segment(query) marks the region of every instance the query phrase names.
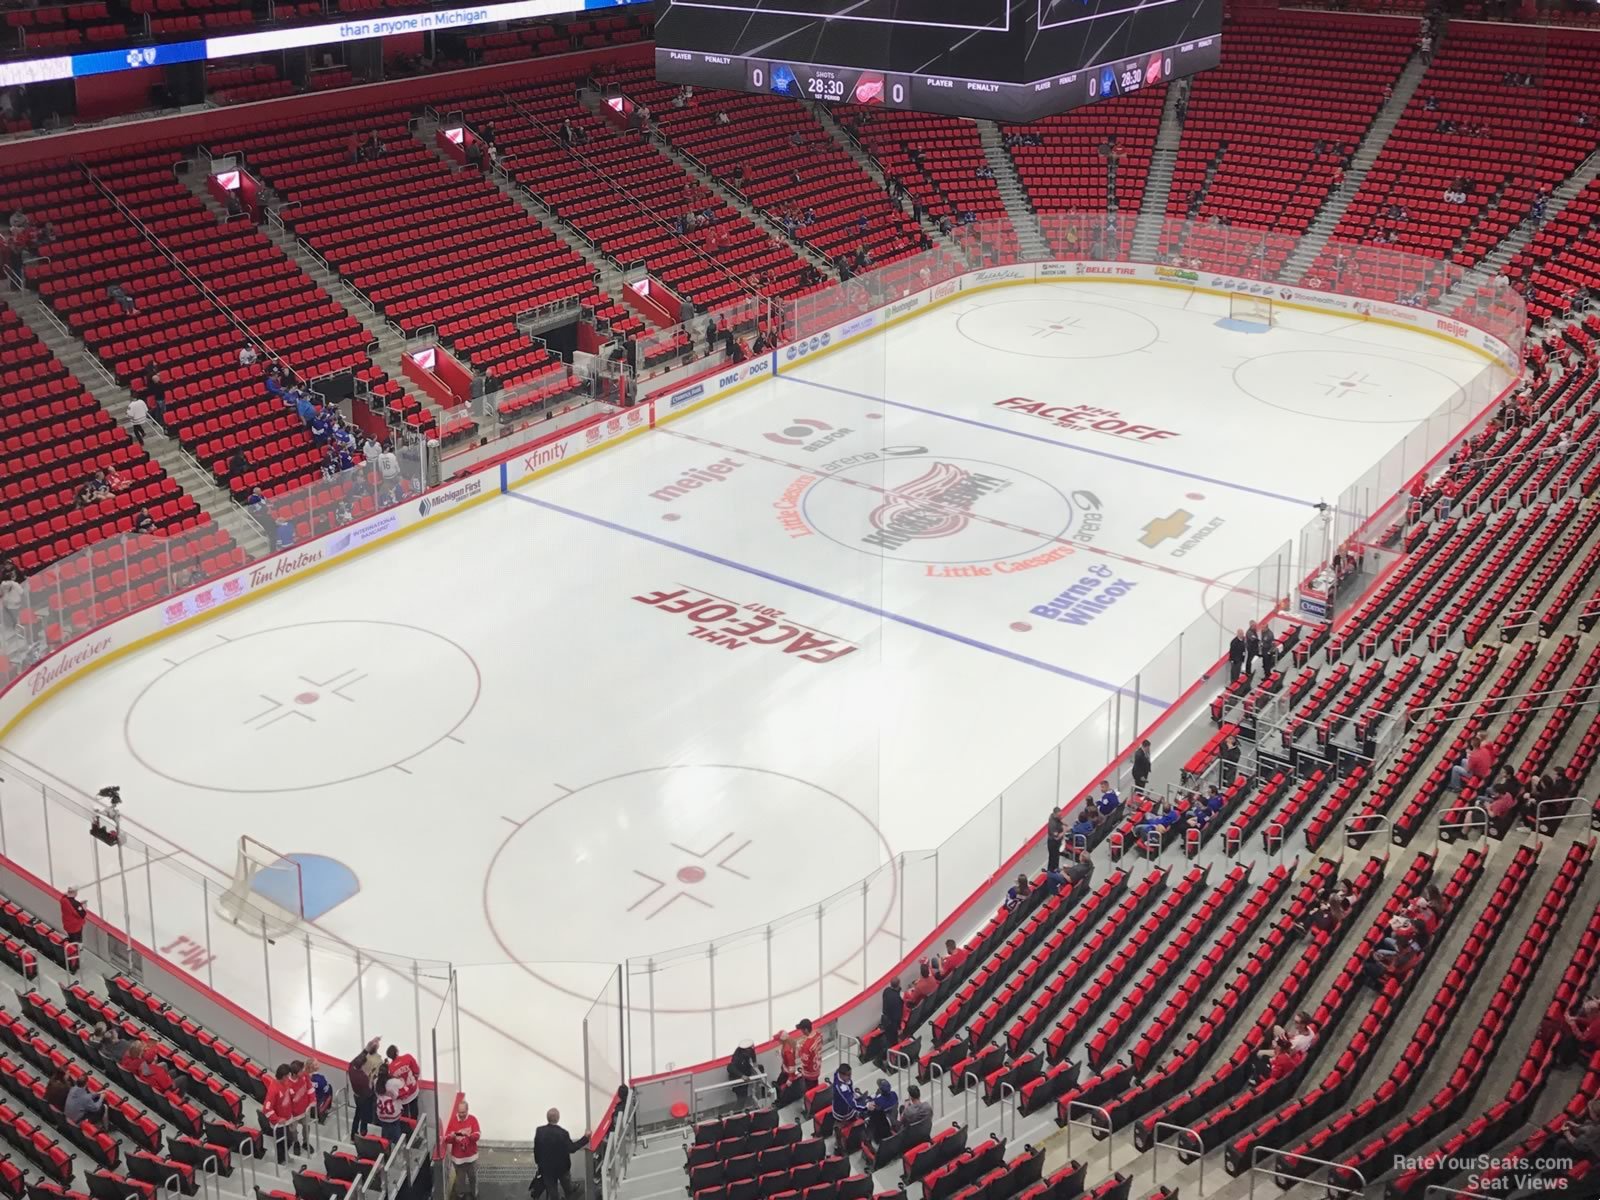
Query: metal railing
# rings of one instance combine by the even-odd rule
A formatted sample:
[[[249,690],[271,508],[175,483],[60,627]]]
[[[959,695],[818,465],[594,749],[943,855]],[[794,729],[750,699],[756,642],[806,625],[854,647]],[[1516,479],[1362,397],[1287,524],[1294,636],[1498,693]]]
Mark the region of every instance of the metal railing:
[[[1193,1153],[1199,1165],[1197,1192],[1204,1196],[1205,1144],[1199,1133],[1191,1127],[1168,1122],[1157,1122],[1153,1129],[1152,1156],[1152,1183],[1160,1183],[1160,1155],[1163,1148],[1176,1149],[1181,1163],[1185,1153]],[[1163,1131],[1174,1132],[1192,1139],[1193,1148],[1187,1152],[1175,1141],[1163,1141],[1162,1136]]]
[[[1334,1161],[1317,1158],[1283,1149],[1255,1146],[1251,1154],[1249,1197],[1254,1200],[1257,1174],[1270,1174],[1277,1181],[1278,1172],[1274,1167],[1260,1165],[1264,1157],[1276,1160],[1289,1160],[1342,1170],[1360,1180],[1359,1187],[1340,1187],[1330,1179],[1324,1181],[1323,1185],[1331,1195],[1350,1197],[1366,1193],[1367,1182],[1362,1172]]]
[[[1067,1131],[1066,1138],[1068,1155],[1072,1156],[1072,1129],[1077,1127],[1090,1129],[1091,1136],[1106,1142],[1107,1164],[1108,1171],[1113,1167],[1113,1127],[1109,1111],[1103,1107],[1078,1100],[1069,1100],[1067,1106],[1067,1110],[1063,1124]],[[1092,1121],[1075,1118],[1072,1113],[1079,1110],[1100,1115],[1104,1120],[1103,1133],[1101,1126]]]

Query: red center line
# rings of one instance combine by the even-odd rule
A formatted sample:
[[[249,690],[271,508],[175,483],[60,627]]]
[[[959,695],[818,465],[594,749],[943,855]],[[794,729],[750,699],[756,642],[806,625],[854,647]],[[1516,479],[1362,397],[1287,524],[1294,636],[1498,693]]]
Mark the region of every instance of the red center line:
[[[838,475],[825,474],[804,465],[795,463],[758,451],[732,445],[675,429],[658,427],[657,431],[711,447],[873,492],[892,499],[900,499],[938,511],[958,513],[975,521],[1038,538],[1043,541],[1066,546],[1129,564],[1146,568],[1208,586],[1226,588],[1229,592],[1264,599],[1273,598],[1247,588],[1136,557],[1103,547],[1079,542],[990,517],[970,510],[948,508],[915,495],[906,495],[874,483]]]

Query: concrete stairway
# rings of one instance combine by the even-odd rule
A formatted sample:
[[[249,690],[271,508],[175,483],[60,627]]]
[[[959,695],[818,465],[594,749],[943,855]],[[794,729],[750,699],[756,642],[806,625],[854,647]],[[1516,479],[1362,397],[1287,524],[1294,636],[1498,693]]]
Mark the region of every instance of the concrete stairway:
[[[863,172],[887,192],[887,177],[877,163],[838,121],[828,106],[806,101],[806,105],[811,111],[817,122],[843,151],[853,159]],[[954,241],[941,233],[932,218],[925,213],[920,226],[936,245],[955,246]]]
[[[671,143],[662,136],[652,138],[650,143],[656,151],[742,215],[753,225],[761,229],[777,242],[793,250],[829,279],[838,280],[838,274],[828,259],[806,243],[787,234],[781,225],[768,214],[752,205],[740,194]],[[599,93],[585,93],[585,103],[590,107],[598,107]]]
[[[1495,248],[1461,278],[1442,298],[1444,304],[1458,304],[1474,294],[1478,288],[1485,286],[1531,242],[1540,229],[1555,219],[1576,196],[1600,175],[1600,151],[1589,156],[1576,171],[1552,191],[1542,221],[1526,219],[1497,244]]]
[[[1183,126],[1178,115],[1179,100],[1188,94],[1187,80],[1167,87],[1162,118],[1145,183],[1144,191],[1131,245],[1136,261],[1155,261],[1160,251],[1160,238],[1167,216],[1168,204]]]
[[[995,121],[981,120],[976,122],[987,162],[994,174],[995,183],[1016,232],[1021,253],[1028,259],[1044,259],[1050,255],[1049,245],[1039,231],[1038,221],[1011,154],[1005,147],[1002,133]]]
[[[1285,281],[1298,283],[1322,250],[1341,220],[1424,77],[1426,65],[1419,53],[1413,53],[1395,82],[1392,93],[1362,137],[1340,186],[1330,191],[1280,274]],[[1445,34],[1442,26],[1435,35],[1436,48],[1443,40]]]
[[[174,438],[164,435],[152,424],[145,443],[145,451],[200,504],[203,509],[254,559],[268,553],[268,542],[257,525],[197,461]],[[25,289],[10,289],[4,297],[40,339],[120,424],[125,423],[127,407],[132,397],[35,294]]]
[[[297,264],[301,270],[340,303],[348,313],[357,319],[376,342],[378,348],[371,353],[372,362],[394,379],[404,382],[400,361],[406,342],[397,327],[389,323],[345,280],[333,271],[292,233],[279,223],[270,220],[258,228],[260,232]],[[228,214],[205,187],[208,163],[200,160],[189,160],[190,169],[182,176],[187,187],[221,223],[248,219]],[[444,410],[424,395],[407,389],[442,425],[446,419]]]

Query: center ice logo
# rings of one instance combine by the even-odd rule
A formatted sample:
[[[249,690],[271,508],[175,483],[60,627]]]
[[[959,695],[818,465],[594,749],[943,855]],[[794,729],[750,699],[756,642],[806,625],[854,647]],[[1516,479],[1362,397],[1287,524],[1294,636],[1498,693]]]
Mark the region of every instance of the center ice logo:
[[[1010,487],[1010,481],[995,476],[971,472],[950,463],[940,462],[933,465],[919,477],[894,489],[869,515],[872,532],[861,539],[864,543],[893,551],[915,539],[945,538],[960,533],[970,522],[970,511],[981,496]]]
[[[1081,491],[1068,493],[1057,484],[1013,466],[948,454],[929,455],[921,446],[898,446],[850,455],[796,477],[771,504],[785,535],[792,540],[819,536],[855,552],[922,564],[932,577],[978,577],[1040,566],[1071,554],[1074,547],[1096,541],[1103,523],[1098,498]]]

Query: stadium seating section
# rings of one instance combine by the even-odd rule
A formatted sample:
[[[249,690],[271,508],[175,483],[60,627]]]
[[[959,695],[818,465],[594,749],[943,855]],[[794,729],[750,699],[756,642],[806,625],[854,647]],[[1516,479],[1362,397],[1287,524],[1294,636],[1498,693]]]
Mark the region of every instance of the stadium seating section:
[[[1273,619],[1278,655],[1265,671],[1211,681],[1157,788],[1091,805],[1072,836],[1099,869],[1061,888],[1028,860],[1026,894],[953,930],[964,952],[895,1028],[873,1027],[848,1053],[918,1082],[962,1110],[864,1148],[860,1121],[834,1121],[826,1082],[790,1105],[702,1118],[682,1142],[684,1193],[694,1200],[901,1200],[914,1182],[928,1200],[1128,1200],[1133,1176],[1074,1160],[1046,1172],[1041,1150],[1003,1137],[1012,1117],[1049,1119],[1189,1164],[1198,1143],[1235,1176],[1269,1156],[1280,1185],[1381,1186],[1396,1200],[1465,1184],[1453,1165],[1494,1152],[1484,1189],[1555,1147],[1600,1089],[1600,1067],[1564,1024],[1600,970],[1587,815],[1600,757],[1600,653],[1590,639],[1600,608],[1600,316],[1586,311],[1600,280],[1600,183],[1588,183],[1545,221],[1556,192],[1600,146],[1600,35],[1580,13],[1534,28],[1453,17],[1425,62],[1418,45],[1423,0],[1357,0],[1336,14],[1241,6],[1230,13],[1221,68],[1022,127],[849,106],[825,114],[777,97],[680,90],[655,81],[647,23],[625,15],[466,33],[447,51],[475,64],[534,62],[494,82],[441,74],[403,101],[330,96],[323,111],[229,108],[202,149],[237,158],[270,192],[272,213],[227,213],[185,174],[196,147],[182,133],[0,171],[0,213],[22,212],[56,232],[20,272],[55,334],[0,304],[1,554],[39,583],[6,645],[18,656],[171,593],[174,562],[189,579],[237,567],[244,553],[100,402],[116,386],[158,402],[160,429],[238,498],[255,486],[280,495],[321,476],[322,453],[239,350],[248,335],[304,383],[345,379],[396,429],[443,436],[432,411],[376,365],[366,306],[406,338],[435,337],[504,400],[502,416],[579,393],[571,364],[526,330],[529,317],[561,306],[623,336],[649,328],[596,269],[641,265],[701,311],[753,296],[782,300],[825,286],[847,253],[892,265],[928,243],[953,248],[939,222],[1039,220],[1056,252],[1087,251],[1055,213],[1115,213],[1115,252],[1131,252],[1140,213],[1196,225],[1155,245],[1158,254],[1274,275],[1308,230],[1421,256],[1420,277],[1330,248],[1308,266],[1311,276],[1362,294],[1483,299],[1490,271],[1456,282],[1514,237],[1493,265],[1525,294],[1532,328],[1523,386],[1413,488],[1404,515],[1369,533],[1372,561],[1334,620]],[[34,913],[0,902],[0,966],[17,996],[0,1009],[0,1193],[16,1200],[151,1200],[272,1149],[258,1114],[268,1069],[129,975],[79,976],[78,947]],[[255,24],[257,13],[230,0],[132,0],[7,10],[15,50],[68,49],[128,35],[189,35]],[[367,1171],[376,1147],[359,1139],[261,1193],[276,1200],[334,1200]],[[213,63],[206,82],[217,104],[243,106],[302,90],[270,62]],[[181,1087],[159,1087],[95,1053],[92,1025],[148,1039]],[[1453,772],[1478,737],[1530,793],[1520,811],[1493,811],[1494,782]],[[104,1118],[69,1125],[44,1090],[56,1070],[104,1098]],[[1317,1032],[1303,1059],[1265,1067],[1277,1030],[1306,1012]],[[486,171],[434,134],[435,118],[493,142],[501,169]],[[1346,176],[1396,87],[1396,122],[1358,188]],[[1400,970],[1381,965],[1431,893],[1433,930]],[[118,475],[112,497],[80,505],[76,486],[95,469]],[[143,510],[156,528],[114,559],[100,543],[130,533]],[[320,66],[303,87],[331,91],[355,82],[345,67]],[[283,248],[296,241],[339,283],[325,289]],[[83,347],[77,376],[51,351],[57,334]],[[1009,209],[995,162],[1020,182],[1024,210]],[[340,13],[402,7],[379,0],[338,0]],[[1164,208],[1150,174],[1165,162],[1173,173]],[[608,47],[603,66],[554,56]]]

